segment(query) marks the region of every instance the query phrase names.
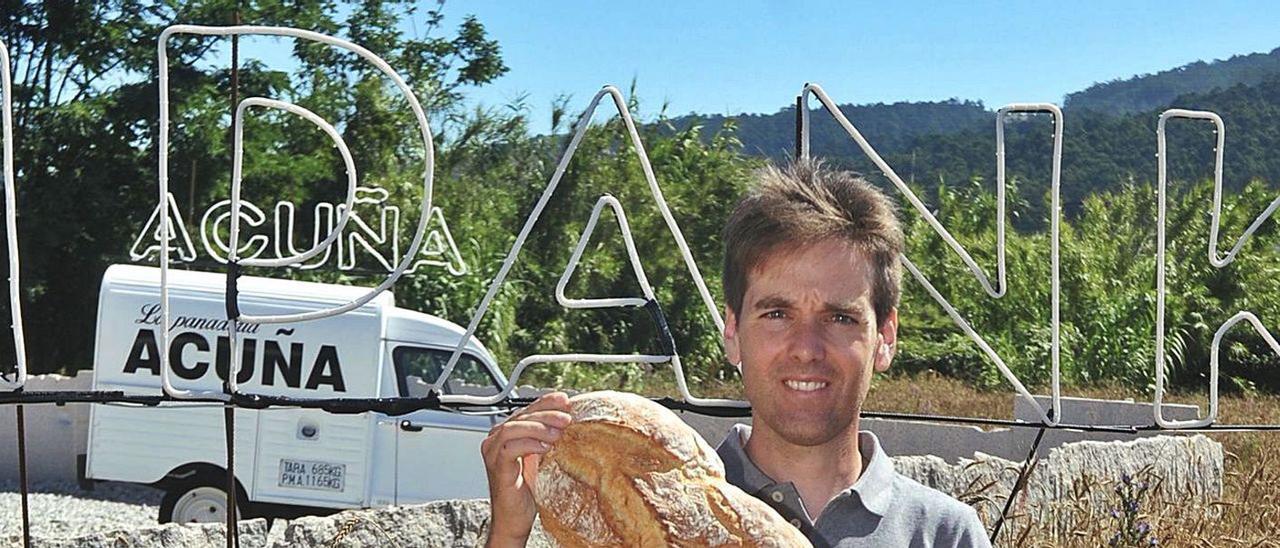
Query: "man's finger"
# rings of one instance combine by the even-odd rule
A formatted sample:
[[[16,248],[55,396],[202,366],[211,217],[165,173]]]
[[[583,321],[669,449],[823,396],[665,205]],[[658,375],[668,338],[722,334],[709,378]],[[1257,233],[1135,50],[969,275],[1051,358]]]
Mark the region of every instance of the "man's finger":
[[[513,418],[534,412],[546,410],[558,410],[566,412],[570,410],[570,406],[568,402],[568,395],[563,392],[551,392],[540,397],[520,411],[512,415]]]
[[[554,392],[542,396],[504,422],[493,427],[481,444],[481,455],[491,476],[506,477],[523,475],[518,458],[526,456],[536,456],[548,450],[560,437],[571,420],[567,393]]]
[[[563,433],[563,429],[548,425],[538,421],[526,421],[522,420],[503,424],[491,435],[497,443],[506,444],[514,440],[525,438],[529,438],[548,443],[553,443],[559,440]]]
[[[562,429],[568,426],[572,420],[572,416],[567,412],[559,410],[542,410],[523,414],[509,418],[504,424],[511,424],[521,422],[537,422],[545,424],[550,427]]]
[[[505,460],[512,461],[517,458],[525,458],[528,462],[528,457],[543,454],[551,449],[551,444],[534,439],[524,438],[510,441],[504,444],[498,454],[498,457]]]

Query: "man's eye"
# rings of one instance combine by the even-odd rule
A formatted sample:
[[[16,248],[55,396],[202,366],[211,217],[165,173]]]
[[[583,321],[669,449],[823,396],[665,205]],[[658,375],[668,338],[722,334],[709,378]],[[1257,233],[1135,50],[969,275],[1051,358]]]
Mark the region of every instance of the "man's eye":
[[[782,319],[786,317],[785,312],[780,310],[772,310],[765,313],[764,317],[770,319]]]
[[[835,323],[851,325],[858,323],[854,317],[847,314],[833,314],[832,319]]]

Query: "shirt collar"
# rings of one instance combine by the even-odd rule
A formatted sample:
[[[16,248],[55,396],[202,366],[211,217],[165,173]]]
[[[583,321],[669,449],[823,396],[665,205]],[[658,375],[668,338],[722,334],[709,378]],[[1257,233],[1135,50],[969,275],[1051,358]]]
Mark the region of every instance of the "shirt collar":
[[[745,443],[751,432],[751,425],[741,424],[735,424],[717,450],[725,466],[727,480],[751,493],[777,483],[755,466],[748,456],[745,450]]]
[[[886,516],[892,501],[892,489],[895,472],[893,462],[884,451],[877,437],[870,431],[859,431],[859,450],[866,465],[857,481],[838,495],[836,499],[855,494],[867,510],[881,517]],[[751,433],[751,426],[744,424],[735,424],[716,451],[724,463],[727,481],[749,492],[758,492],[779,483],[762,471],[751,461],[745,450],[745,444]]]
[[[859,431],[859,450],[866,464],[861,475],[852,487],[845,492],[854,491],[868,510],[881,517],[887,514],[892,501],[893,480],[896,473],[892,459],[885,453],[876,435],[869,431]]]

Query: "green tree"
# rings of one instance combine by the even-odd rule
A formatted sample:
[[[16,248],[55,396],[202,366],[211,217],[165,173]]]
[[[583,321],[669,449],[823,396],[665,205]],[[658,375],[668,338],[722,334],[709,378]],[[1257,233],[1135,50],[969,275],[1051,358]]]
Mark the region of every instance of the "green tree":
[[[173,23],[227,25],[238,19],[253,24],[291,26],[348,36],[385,55],[403,74],[439,123],[435,129],[444,147],[464,89],[491,81],[506,70],[499,48],[476,19],[468,17],[455,29],[443,29],[443,3],[423,9],[413,2],[258,1],[150,2],[115,0],[104,2],[6,2],[0,9],[0,35],[13,55],[15,130],[19,220],[29,358],[34,372],[77,369],[89,365],[95,316],[85,304],[94,303],[104,267],[119,260],[155,203],[156,41],[162,29]],[[262,95],[299,103],[335,122],[348,142],[355,144],[364,180],[396,182],[396,199],[415,204],[414,187],[421,184],[423,149],[403,149],[414,140],[400,138],[412,123],[369,68],[333,48],[296,43],[297,69],[270,68],[248,61],[238,68],[238,96]],[[181,36],[169,45],[173,121],[170,163],[172,188],[184,211],[192,213],[227,195],[230,161],[228,139],[231,87],[227,38]],[[337,193],[327,181],[344,179],[340,162],[320,133],[292,116],[256,115],[246,122],[246,196],[314,202]],[[400,21],[421,16],[425,31],[414,37],[398,30]]]

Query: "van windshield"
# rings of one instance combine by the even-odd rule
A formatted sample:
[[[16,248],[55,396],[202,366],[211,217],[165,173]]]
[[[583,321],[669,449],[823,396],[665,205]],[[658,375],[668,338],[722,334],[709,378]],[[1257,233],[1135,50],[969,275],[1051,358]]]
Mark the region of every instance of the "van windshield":
[[[393,358],[398,377],[401,397],[427,397],[430,386],[439,378],[453,351],[410,346],[399,346],[393,352]],[[445,394],[455,394],[485,396],[490,396],[501,392],[496,381],[482,362],[474,356],[464,353],[460,357],[453,371],[442,389]]]

